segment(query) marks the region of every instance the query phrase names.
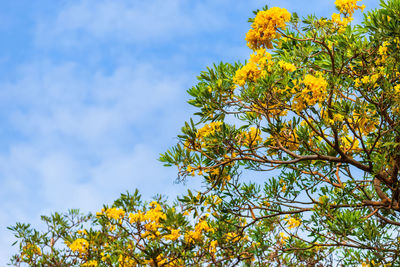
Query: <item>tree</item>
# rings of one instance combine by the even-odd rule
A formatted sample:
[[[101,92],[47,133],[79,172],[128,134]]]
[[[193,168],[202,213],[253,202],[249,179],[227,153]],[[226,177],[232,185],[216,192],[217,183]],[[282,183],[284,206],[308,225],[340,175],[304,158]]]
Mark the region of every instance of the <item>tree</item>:
[[[276,7],[257,10],[245,39],[253,52],[245,64],[220,63],[200,73],[198,84],[187,91],[193,98],[188,102],[200,110],[182,129],[178,144],[159,158],[168,166],[177,166],[180,182],[192,176],[202,177],[205,190],[195,193],[190,191],[170,205],[160,195],[151,203],[141,201],[139,193],[124,194],[111,206],[94,215],[80,215],[78,211],[43,218],[49,231],[40,233],[24,223],[9,228],[15,232],[21,252],[12,259],[13,264],[61,266],[130,266],[139,265],[162,266],[229,266],[233,265],[254,266],[319,266],[332,265],[399,266],[400,192],[399,178],[400,160],[400,63],[400,0],[381,1],[381,9],[367,12],[361,25],[350,26],[354,11],[365,9],[355,0],[335,0],[338,13],[329,18],[307,17],[301,20],[295,13]],[[264,175],[255,182],[245,182],[242,177],[251,175],[253,171]]]

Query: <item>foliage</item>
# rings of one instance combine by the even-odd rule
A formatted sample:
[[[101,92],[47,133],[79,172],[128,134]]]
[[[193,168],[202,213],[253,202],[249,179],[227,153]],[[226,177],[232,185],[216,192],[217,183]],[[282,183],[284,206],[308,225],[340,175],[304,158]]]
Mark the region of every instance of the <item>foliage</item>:
[[[315,266],[336,265],[399,266],[400,188],[399,182],[400,154],[398,146],[400,142],[400,63],[400,0],[381,1],[381,9],[367,12],[361,25],[350,25],[354,11],[365,9],[355,0],[336,0],[338,13],[329,18],[307,17],[301,20],[297,15],[276,7],[256,11],[246,39],[253,53],[245,64],[220,63],[200,73],[198,84],[187,91],[193,98],[188,102],[199,110],[182,129],[178,144],[160,157],[167,166],[178,166],[179,181],[192,176],[202,177],[205,190],[193,194],[191,190],[170,206],[160,196],[152,203],[142,202],[138,193],[124,194],[110,207],[106,207],[96,215],[83,216],[72,210],[68,215],[57,214],[42,218],[48,226],[48,232],[39,233],[28,225],[18,224],[10,229],[16,233],[21,252],[12,259],[13,264],[64,266],[132,266],[136,265],[163,266],[229,266],[233,265],[254,266]],[[252,171],[264,174],[251,183],[241,177],[252,175]]]

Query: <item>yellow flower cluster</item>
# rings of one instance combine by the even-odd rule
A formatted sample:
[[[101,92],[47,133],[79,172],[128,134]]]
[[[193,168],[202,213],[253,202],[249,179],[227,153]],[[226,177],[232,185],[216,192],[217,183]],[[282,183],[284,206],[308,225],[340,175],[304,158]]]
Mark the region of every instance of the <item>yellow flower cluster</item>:
[[[386,55],[388,50],[388,47],[390,43],[385,41],[385,43],[384,41],[380,47],[379,46],[378,54],[381,55]]]
[[[89,246],[89,244],[87,240],[80,238],[77,239],[69,245],[69,247],[73,252],[77,252],[81,254],[87,253],[86,252]]]
[[[388,47],[390,44],[390,43],[386,41],[382,43],[382,44],[378,49],[378,54],[382,57],[375,62],[379,65],[380,65],[386,62],[386,61],[388,57]]]
[[[344,31],[344,27],[353,20],[353,15],[355,11],[355,10],[359,9],[363,11],[365,7],[365,5],[359,6],[356,3],[362,0],[335,0],[335,4],[340,11],[341,14],[334,13],[332,15],[332,22],[336,24],[340,27],[339,32],[340,32]],[[343,14],[343,19],[340,15]]]
[[[298,150],[299,146],[298,136],[294,128],[293,130],[290,121],[288,124],[284,123],[279,133],[270,136],[268,139],[270,146],[277,147],[278,145],[278,140],[283,147],[292,151]],[[276,151],[277,150],[273,149],[269,151],[270,156],[271,155],[275,154]]]
[[[213,134],[221,129],[223,122],[217,121],[216,122],[212,122],[208,124],[206,124],[201,128],[197,130],[196,137],[200,140],[204,139],[203,138]]]
[[[290,217],[287,215],[286,215],[284,220],[287,222],[288,226],[289,229],[296,228],[300,226],[301,222],[302,221],[293,217],[288,218]]]
[[[135,261],[135,260],[127,256],[119,255],[118,261],[119,265],[117,266],[124,266],[122,267],[127,266],[127,267],[130,266],[136,266]]]
[[[197,130],[195,139],[187,139],[184,144],[184,148],[189,151],[196,150],[207,147],[211,146],[218,140],[215,138],[211,139],[210,137],[206,142],[205,138],[206,138],[213,135],[221,130],[223,123],[224,122],[219,121],[215,121],[205,125]],[[197,168],[193,168],[189,166],[188,167],[188,173],[192,173],[193,176],[194,174],[194,170]]]
[[[136,213],[130,213],[128,217],[129,217],[129,221],[131,224],[144,221],[145,220],[144,218],[145,214],[141,211],[140,210]]]
[[[326,80],[321,76],[323,75],[315,76],[309,74],[307,75],[306,75],[303,81],[303,83],[309,91],[313,93],[315,98],[316,97],[319,98],[321,93],[325,91],[327,86],[328,85]]]
[[[346,153],[348,153],[355,152],[359,150],[359,143],[358,139],[351,137],[353,136],[348,135],[340,138],[341,144],[340,143],[340,148]]]
[[[252,126],[248,132],[243,132],[241,137],[243,142],[243,145],[248,147],[256,145],[262,142],[261,133],[262,132],[258,129]]]
[[[340,27],[344,27],[352,21],[354,19],[351,17],[344,17],[342,18],[340,14],[334,13],[332,15],[332,22],[336,24]]]
[[[210,245],[209,250],[211,254],[215,254],[216,252],[216,248],[218,244],[218,241],[214,240],[213,239],[210,243]]]
[[[237,233],[233,232],[228,232],[227,234],[226,232],[225,238],[226,236],[226,240],[227,242],[231,242],[231,243],[239,241],[240,237],[241,236]]]
[[[169,235],[162,236],[160,232],[163,225],[159,222],[166,219],[166,214],[164,213],[160,204],[155,201],[150,203],[151,208],[146,212],[139,211],[136,213],[131,213],[128,215],[129,219],[129,223],[133,224],[134,223],[140,223],[144,222],[144,229],[146,230],[142,235],[143,238],[156,239],[154,238],[162,237],[168,240],[176,240],[180,236],[179,231],[174,229],[168,228],[171,232]]]
[[[165,257],[161,252],[155,259],[153,258],[146,260],[144,260],[145,267],[146,266],[162,266],[167,267],[184,266],[182,259],[178,259],[174,257],[175,258],[171,258]],[[136,266],[134,265],[122,265],[125,266]]]
[[[237,70],[233,79],[234,83],[240,86],[244,86],[247,81],[255,82],[255,81],[264,76],[265,76],[266,72],[265,68],[267,65],[267,70],[270,71],[272,70],[272,63],[271,58],[272,58],[270,54],[266,52],[265,48],[260,48],[250,55],[250,59],[248,63],[241,68]]]
[[[164,220],[166,217],[166,216],[163,212],[161,206],[155,201],[154,201],[149,204],[151,205],[149,206],[154,207],[145,213],[144,218],[146,220],[153,221],[159,223],[160,220]]]
[[[164,239],[174,241],[176,240],[181,236],[180,231],[179,229],[170,229],[171,233],[163,236]]]
[[[280,239],[280,243],[282,244],[286,244],[286,240],[290,237],[287,236],[282,232],[279,233]]]
[[[362,114],[355,112],[353,113],[353,117],[348,119],[349,123],[351,124],[353,128],[358,130],[362,136],[368,135],[370,133],[374,131],[378,125],[378,121],[374,120],[373,118],[376,112],[377,111],[373,110],[366,109]]]
[[[84,235],[88,235],[87,230],[85,229],[81,230],[79,230],[78,229],[77,234]]]
[[[200,220],[195,226],[195,227],[194,231],[188,231],[185,236],[185,241],[188,243],[198,242],[202,240],[203,234],[203,232],[211,232],[215,231],[208,225],[207,221],[203,219],[204,220]]]
[[[366,85],[373,84],[373,87],[377,87],[379,85],[376,83],[380,76],[380,74],[374,74],[370,76],[367,76],[369,75],[364,76],[360,79],[361,78],[356,78],[354,81],[354,86],[357,88],[361,86],[362,85]]]
[[[262,115],[267,116],[270,118],[276,116],[286,116],[288,112],[288,110],[280,103],[273,103],[272,101],[268,101],[268,103],[264,104],[259,103],[251,105],[251,109],[254,115],[258,117]],[[294,93],[295,91],[291,92],[289,88],[279,89],[275,87],[271,89],[271,93],[283,95],[289,93]]]
[[[314,75],[307,74],[301,83],[305,86],[304,87],[300,94],[295,97],[293,106],[294,110],[298,112],[302,110],[307,106],[312,106],[316,104],[316,103],[320,103],[324,100],[326,96],[328,83],[321,74],[317,74],[317,76],[312,76]]]
[[[117,208],[110,208],[106,210],[102,210],[109,219],[113,219],[118,220],[123,218],[125,214],[125,211],[121,209]]]
[[[394,86],[394,91],[396,95],[400,95],[400,84],[398,84]]]
[[[82,266],[91,267],[93,266],[94,267],[98,266],[98,262],[95,260],[91,260],[83,264],[82,265]]]
[[[272,40],[280,37],[279,33],[277,33],[277,28],[285,29],[286,23],[291,19],[291,15],[286,9],[277,7],[273,7],[273,8],[263,11],[258,12],[250,29],[246,35],[246,40],[249,47],[254,50],[261,47],[272,48]]]
[[[102,261],[107,261],[110,257],[111,259],[111,255],[110,254],[106,254],[106,252],[102,251],[101,254],[102,257],[101,258]],[[107,242],[104,246],[105,249],[107,246]]]
[[[352,16],[355,11],[355,10],[359,9],[362,11],[364,10],[365,6],[366,5],[359,6],[358,7],[357,2],[359,2],[362,0],[336,0],[335,3],[336,7],[337,6],[341,13],[350,16]]]
[[[296,68],[293,64],[283,61],[279,61],[278,64],[283,70],[290,72],[294,72],[296,69]]]

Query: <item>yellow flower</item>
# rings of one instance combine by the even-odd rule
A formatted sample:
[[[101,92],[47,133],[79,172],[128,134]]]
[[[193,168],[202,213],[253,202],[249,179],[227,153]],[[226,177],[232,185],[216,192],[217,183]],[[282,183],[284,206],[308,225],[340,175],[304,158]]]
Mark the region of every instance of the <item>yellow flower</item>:
[[[370,77],[368,76],[364,76],[361,80],[362,83],[365,84],[370,82]]]
[[[278,63],[281,68],[286,71],[291,72],[295,71],[296,69],[296,67],[292,64],[287,62],[281,61],[278,62]]]
[[[281,190],[282,192],[286,192],[287,188],[286,185],[283,185]]]
[[[208,224],[206,220],[200,220],[195,226],[195,227],[194,231],[188,231],[185,236],[184,238],[187,243],[200,242],[203,236],[203,232],[214,232],[214,228],[213,230]]]
[[[254,127],[251,127],[249,131],[250,132],[245,132],[242,134],[243,142],[244,145],[249,147],[255,145],[256,145],[263,141],[262,140],[261,136],[261,131],[258,129]]]
[[[35,254],[41,255],[41,249],[37,246],[33,244],[29,243],[23,247],[23,251],[25,251],[29,250]]]
[[[264,76],[265,76],[266,72],[264,69],[267,64],[269,65],[274,64],[269,60],[271,60],[271,56],[264,48],[260,48],[250,55],[250,59],[248,63],[241,68],[237,70],[233,79],[234,83],[240,86],[244,86],[247,81],[255,82],[255,81]]]
[[[123,218],[125,214],[125,211],[121,209],[117,208],[110,208],[105,211],[105,215],[110,219],[114,219],[117,220]]]
[[[400,94],[400,84],[398,84],[394,86],[394,90],[396,94]]]
[[[227,242],[235,242],[239,241],[240,237],[237,233],[232,232],[228,232],[226,235],[226,238]]]
[[[312,106],[316,104],[316,103],[320,103],[324,101],[326,97],[328,83],[320,73],[316,76],[308,74],[305,77],[302,82],[305,88],[294,98],[294,105],[292,105],[293,109],[298,112],[302,110],[308,106]]]
[[[218,244],[219,243],[215,240],[214,240],[210,242],[210,253],[215,254],[216,252],[216,248]]]
[[[87,267],[91,266],[95,266],[94,267],[98,266],[98,264],[96,260],[91,260],[87,262],[81,265],[84,266],[89,266]]]
[[[351,152],[355,150],[359,147],[359,143],[358,139],[356,139],[351,136],[347,135],[348,136],[342,136],[340,139],[341,142],[340,147],[345,153],[347,152]],[[374,128],[374,125],[373,126]]]
[[[174,241],[176,240],[181,236],[180,231],[179,229],[171,229],[171,233],[167,235],[164,235],[163,238],[167,240],[171,240]]]
[[[201,128],[197,130],[197,132],[196,136],[199,140],[203,140],[206,137],[213,134],[218,131],[219,131],[223,123],[219,121],[215,121],[217,122],[212,122],[208,124],[206,124]]]
[[[287,239],[290,237],[287,236],[282,232],[279,233],[280,237],[280,242],[283,244],[285,244]]]
[[[359,9],[362,11],[363,11],[365,7],[364,5],[360,6],[357,5],[357,1],[358,2],[362,0],[336,0],[335,3],[336,7],[337,6],[341,13],[350,16],[352,16],[355,10]]]
[[[342,27],[339,29],[339,33],[343,32],[345,30],[345,26],[350,23],[353,19],[352,17],[344,17],[342,18],[340,14],[334,13],[332,15],[332,22],[336,24],[340,27]]]
[[[354,86],[356,87],[360,87],[361,86],[361,82],[359,78],[356,78],[354,81]]]
[[[319,197],[319,203],[324,204],[328,202],[329,200],[328,196],[324,195],[323,195]]]
[[[384,41],[380,47],[379,46],[378,53],[379,55],[383,55],[382,56],[387,54],[388,49],[387,45],[388,47],[390,43],[385,41],[385,43]]]
[[[286,29],[286,22],[290,21],[291,15],[286,9],[277,7],[273,7],[273,8],[263,11],[258,12],[255,18],[250,30],[246,35],[246,40],[249,47],[254,50],[262,47],[272,49],[272,40],[280,37],[279,33],[277,33],[277,29]]]
[[[287,222],[288,226],[289,229],[296,228],[300,226],[301,222],[302,221],[293,217],[288,218],[288,215],[286,215],[286,217],[285,221]]]
[[[81,254],[87,253],[86,252],[89,246],[89,244],[87,240],[80,238],[77,239],[69,245],[69,247],[73,252],[77,252]]]
[[[152,221],[157,223],[162,219],[166,219],[166,215],[162,212],[162,208],[161,207],[157,202],[153,201],[154,202],[150,203],[150,206],[153,206],[153,208],[147,211],[145,215],[144,216],[144,220],[147,220]]]
[[[136,212],[138,213],[130,213],[129,216],[129,222],[131,223],[140,222],[145,220],[144,213],[143,213],[140,211]]]

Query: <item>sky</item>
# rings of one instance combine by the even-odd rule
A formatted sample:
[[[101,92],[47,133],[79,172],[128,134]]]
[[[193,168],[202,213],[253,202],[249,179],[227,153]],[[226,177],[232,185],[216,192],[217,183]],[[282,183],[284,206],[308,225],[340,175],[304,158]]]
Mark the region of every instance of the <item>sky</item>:
[[[10,245],[16,240],[6,227],[19,222],[29,223],[41,229],[40,215],[48,215],[55,211],[64,212],[71,208],[78,208],[85,212],[95,212],[101,209],[103,204],[111,204],[120,194],[138,188],[146,200],[157,194],[164,194],[172,199],[190,188],[199,188],[199,180],[189,180],[186,185],[176,183],[177,169],[164,167],[158,160],[159,155],[175,144],[180,129],[195,110],[185,102],[190,98],[185,91],[196,84],[196,76],[212,63],[244,61],[250,53],[244,38],[250,25],[247,21],[253,11],[266,5],[283,7],[300,15],[330,16],[334,11],[334,0],[234,0],[207,0],[199,1],[177,0],[35,0],[17,0],[0,2],[0,194],[0,266],[4,266],[16,249]],[[378,0],[363,0],[368,9],[378,7]]]

